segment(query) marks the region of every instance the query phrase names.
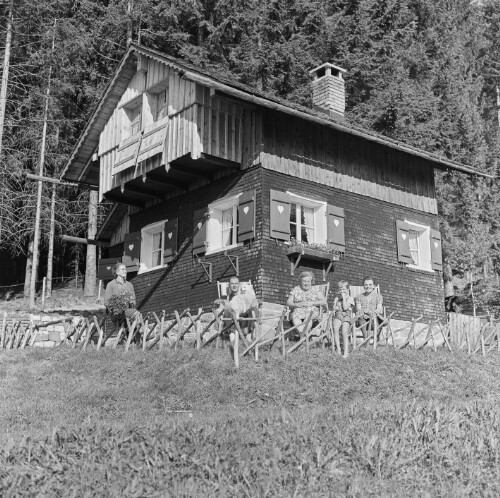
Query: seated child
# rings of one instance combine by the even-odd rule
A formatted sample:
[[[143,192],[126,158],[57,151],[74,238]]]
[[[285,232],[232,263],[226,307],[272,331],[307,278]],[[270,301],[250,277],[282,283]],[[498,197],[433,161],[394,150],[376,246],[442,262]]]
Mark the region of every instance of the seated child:
[[[358,326],[363,327],[362,332],[365,339],[369,337],[369,331],[371,330],[374,320],[376,321],[378,315],[382,315],[383,311],[383,299],[381,294],[376,290],[373,277],[365,277],[363,281],[363,285],[365,292],[355,297],[356,309],[356,315],[358,319]]]
[[[343,343],[344,351],[343,356],[344,358],[348,356],[348,334],[354,315],[353,311],[355,306],[354,299],[350,296],[349,289],[349,285],[347,281],[339,281],[338,286],[338,293],[334,300],[333,309],[334,316],[333,321],[334,338],[336,349],[338,354],[341,354],[339,335],[340,328],[342,328]]]

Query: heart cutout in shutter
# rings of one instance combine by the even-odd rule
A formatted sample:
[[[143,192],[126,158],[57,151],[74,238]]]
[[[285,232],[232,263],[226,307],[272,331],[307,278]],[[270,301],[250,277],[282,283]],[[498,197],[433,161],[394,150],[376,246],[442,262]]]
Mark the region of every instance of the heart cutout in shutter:
[[[244,214],[247,214],[249,211],[249,207],[247,206],[246,205],[243,209]]]
[[[439,247],[439,243],[435,241],[434,243],[434,247],[437,248]]]
[[[106,266],[107,270],[111,270],[111,266],[107,266],[107,268]]]
[[[282,214],[284,210],[284,207],[282,205],[278,205],[277,208],[280,214]]]
[[[406,237],[407,237],[405,233],[402,233],[401,235],[404,241],[405,239],[406,241]]]
[[[202,222],[198,222],[197,226],[198,230],[201,229],[202,225]]]
[[[338,227],[340,222],[339,221],[338,219],[334,219],[334,224],[337,228]]]
[[[129,247],[129,249],[131,252],[134,248],[134,244],[129,244],[128,249]]]
[[[171,239],[172,237],[172,232],[169,232],[168,234],[168,238]]]

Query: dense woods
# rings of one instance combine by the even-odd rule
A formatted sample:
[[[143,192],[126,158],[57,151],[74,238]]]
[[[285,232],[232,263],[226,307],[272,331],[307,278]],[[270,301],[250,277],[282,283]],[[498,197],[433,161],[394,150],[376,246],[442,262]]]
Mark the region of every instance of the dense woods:
[[[28,256],[34,221],[37,185],[24,176],[39,171],[43,125],[47,123],[44,169],[46,176],[57,176],[129,42],[135,41],[258,88],[267,93],[310,105],[309,70],[327,60],[346,68],[347,119],[364,127],[496,175],[499,168],[500,4],[495,0],[476,1],[460,0],[51,0],[36,3],[28,0],[1,0],[0,13],[2,61],[8,45],[9,12],[12,6],[12,37],[3,138],[0,148],[0,249],[14,255]],[[449,283],[453,274],[459,293],[470,295],[472,281],[477,291],[473,292],[475,304],[494,306],[500,268],[500,194],[497,181],[466,177],[454,171],[437,177],[445,265],[444,280]],[[86,230],[88,191],[58,186],[56,193],[56,233],[84,234]],[[49,234],[51,186],[44,186],[42,225],[45,246]],[[47,117],[43,119],[48,89],[50,93]]]

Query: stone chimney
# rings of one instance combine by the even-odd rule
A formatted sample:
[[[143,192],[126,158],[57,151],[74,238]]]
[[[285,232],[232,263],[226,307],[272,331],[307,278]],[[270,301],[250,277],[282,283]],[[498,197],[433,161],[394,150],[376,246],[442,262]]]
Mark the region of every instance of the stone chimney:
[[[312,86],[312,97],[314,109],[319,110],[333,116],[343,118],[345,109],[345,89],[343,75],[347,70],[329,63],[325,63],[310,71],[313,77]]]

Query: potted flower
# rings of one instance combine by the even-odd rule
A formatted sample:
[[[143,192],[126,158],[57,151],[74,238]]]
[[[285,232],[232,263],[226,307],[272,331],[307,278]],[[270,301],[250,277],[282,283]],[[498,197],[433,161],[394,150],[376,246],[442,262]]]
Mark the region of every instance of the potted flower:
[[[124,313],[124,311],[130,307],[131,294],[127,292],[122,294],[112,296],[108,301],[106,305],[112,316],[119,316]]]

